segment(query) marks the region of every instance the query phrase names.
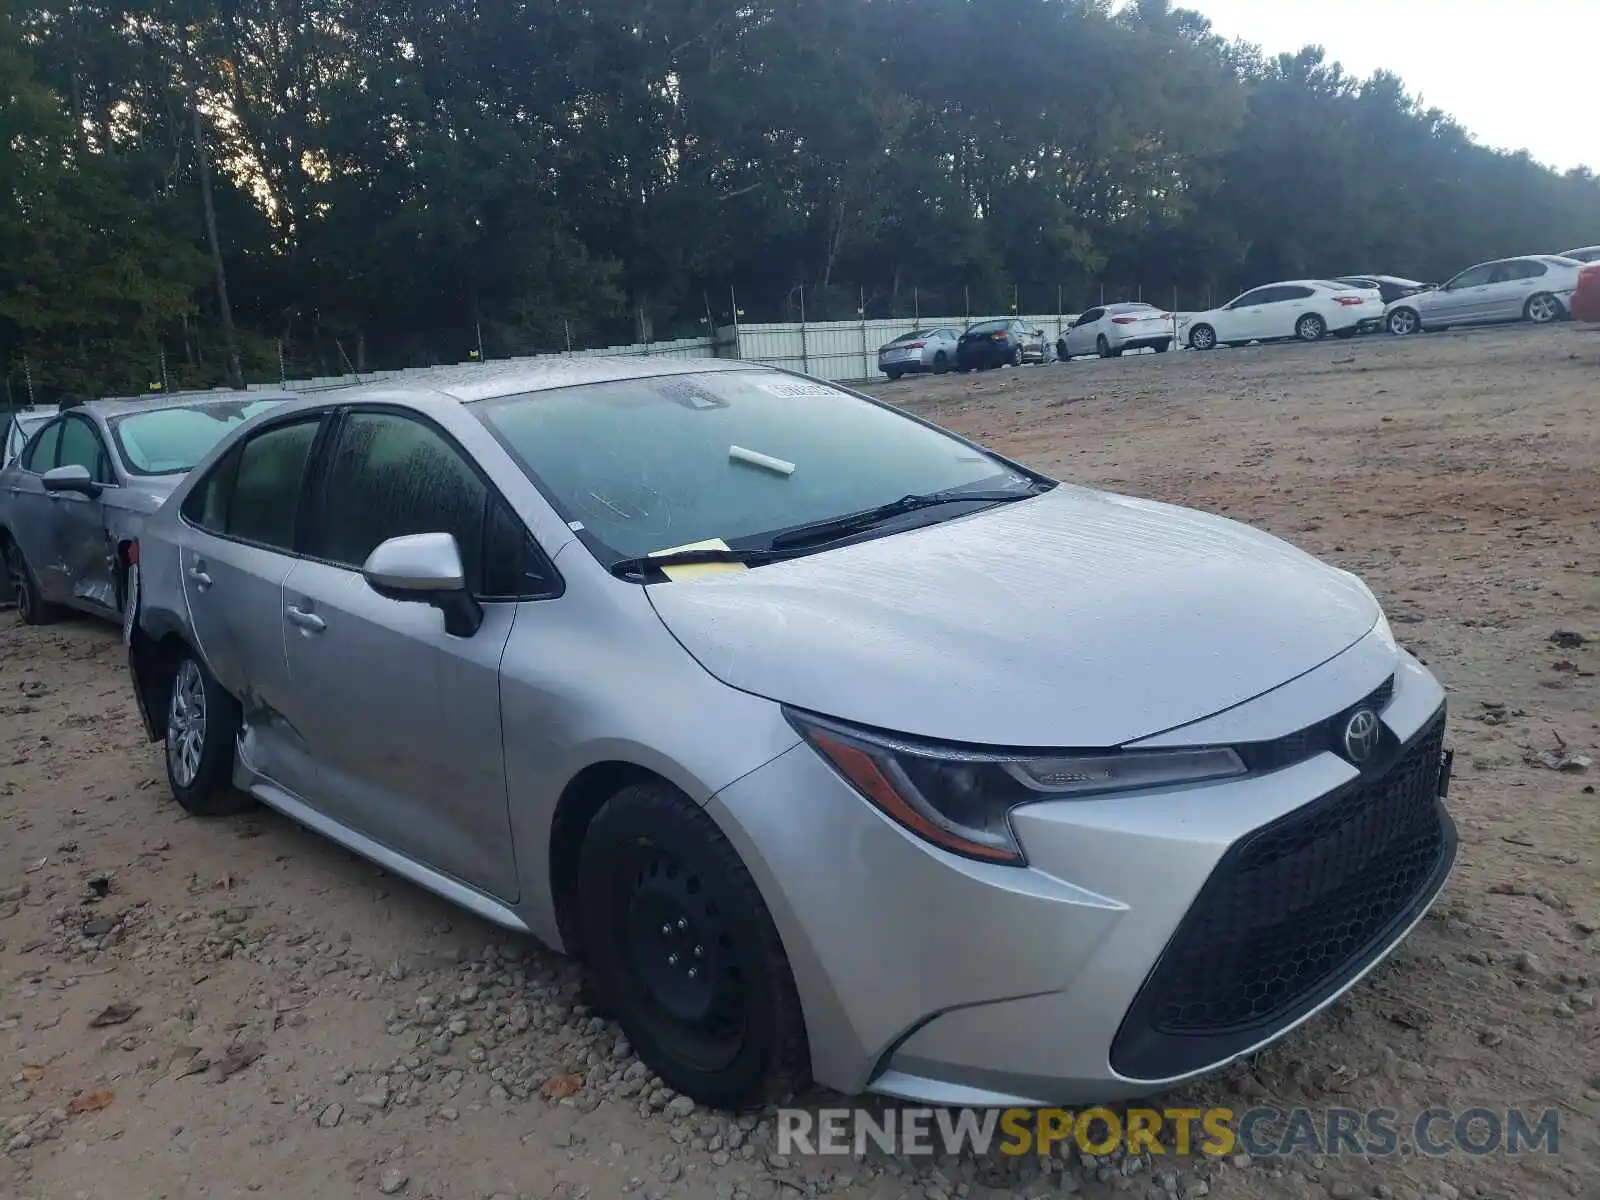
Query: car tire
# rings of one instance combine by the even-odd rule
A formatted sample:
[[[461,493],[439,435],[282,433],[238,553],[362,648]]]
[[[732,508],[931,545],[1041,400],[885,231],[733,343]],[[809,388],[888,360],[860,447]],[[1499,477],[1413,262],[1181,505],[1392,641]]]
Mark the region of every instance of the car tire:
[[[948,357],[946,352],[941,350],[935,353],[933,364],[933,370],[935,374],[941,374],[945,373],[950,369]]]
[[[36,578],[19,545],[8,539],[5,548],[5,566],[13,599],[16,605],[19,621],[26,625],[42,625],[51,623],[60,616],[60,607],[42,599]]]
[[[1421,332],[1422,328],[1419,315],[1415,309],[1403,307],[1391,311],[1385,323],[1388,332],[1395,336],[1408,336]]]
[[[1530,297],[1524,307],[1523,317],[1534,324],[1548,324],[1559,320],[1565,313],[1559,300],[1551,294],[1540,292]]]
[[[1350,328],[1333,331],[1333,336],[1342,340],[1347,340],[1354,337],[1358,331],[1355,326]]]
[[[591,985],[598,1000],[613,1015],[644,1062],[671,1088],[713,1108],[741,1108],[766,1102],[794,1085],[807,1064],[804,1024],[788,960],[761,893],[734,848],[707,813],[665,782],[648,782],[624,788],[604,803],[585,834],[579,861],[578,902]]]
[[[1166,353],[1169,349],[1171,344],[1170,340],[1161,340],[1152,344],[1153,348],[1156,353]]]
[[[885,373],[890,382],[897,381],[906,373],[902,370],[887,370]]]
[[[1192,349],[1200,351],[1214,350],[1219,343],[1214,329],[1209,324],[1201,324],[1192,328],[1189,332],[1189,344]]]
[[[1025,355],[1022,347],[1019,345],[1013,348],[1009,361],[1009,365],[1013,367],[1019,367],[1024,364]]]
[[[1326,335],[1328,330],[1326,322],[1318,313],[1306,313],[1296,321],[1295,332],[1297,339],[1306,342],[1316,342],[1322,340]]]
[[[196,653],[185,648],[176,664],[168,705],[164,755],[170,790],[182,809],[194,816],[226,816],[252,808],[254,800],[233,787],[232,778],[236,742],[242,718],[239,703],[218,683]]]
[[[1062,362],[1070,362],[1070,356],[1068,352],[1066,342],[1063,338],[1056,344],[1056,353],[1057,361]]]
[[[1113,352],[1105,335],[1102,334],[1097,336],[1096,345],[1097,356],[1102,359],[1117,357],[1117,355]]]

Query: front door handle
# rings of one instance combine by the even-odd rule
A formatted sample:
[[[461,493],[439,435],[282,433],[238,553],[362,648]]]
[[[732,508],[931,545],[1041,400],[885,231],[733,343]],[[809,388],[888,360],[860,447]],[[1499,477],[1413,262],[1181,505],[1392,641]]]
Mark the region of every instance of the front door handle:
[[[285,612],[289,621],[306,633],[319,633],[325,630],[326,622],[314,613],[302,609],[294,605],[286,606]]]
[[[208,590],[213,584],[212,578],[198,565],[189,567],[187,573],[190,579],[194,581],[200,591]]]

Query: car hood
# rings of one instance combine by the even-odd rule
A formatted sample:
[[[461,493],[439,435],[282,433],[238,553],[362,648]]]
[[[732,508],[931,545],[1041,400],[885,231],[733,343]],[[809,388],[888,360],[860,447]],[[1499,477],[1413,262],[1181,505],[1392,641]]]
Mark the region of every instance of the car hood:
[[[134,476],[126,487],[117,490],[117,507],[141,514],[151,514],[158,510],[186,476],[181,474],[153,476]]]
[[[1109,747],[1185,725],[1269,691],[1334,657],[1369,632],[1381,613],[1362,582],[1267,534],[1219,516],[1060,484],[1046,494],[962,518],[763,567],[648,587],[648,594],[666,627],[708,672],[733,687],[840,719],[926,738],[1012,747]]]

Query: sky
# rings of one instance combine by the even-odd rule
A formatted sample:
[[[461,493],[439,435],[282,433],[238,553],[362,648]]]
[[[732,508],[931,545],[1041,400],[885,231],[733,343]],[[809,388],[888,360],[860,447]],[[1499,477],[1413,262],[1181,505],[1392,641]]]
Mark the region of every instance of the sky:
[[[1527,149],[1536,160],[1562,170],[1581,165],[1600,170],[1600,0],[1174,0],[1174,6],[1198,11],[1210,18],[1218,35],[1254,42],[1273,54],[1316,43],[1360,79],[1381,68],[1401,76],[1409,93],[1450,114],[1481,143],[1497,149]]]

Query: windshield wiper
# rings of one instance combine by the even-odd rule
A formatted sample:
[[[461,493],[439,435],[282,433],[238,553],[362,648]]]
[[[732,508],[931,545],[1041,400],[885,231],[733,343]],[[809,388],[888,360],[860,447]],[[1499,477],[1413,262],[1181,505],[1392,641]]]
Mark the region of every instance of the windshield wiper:
[[[969,490],[951,489],[928,493],[912,494],[868,510],[799,527],[778,535],[772,539],[769,548],[774,551],[793,549],[824,541],[829,541],[867,530],[895,517],[922,509],[957,503],[974,503],[995,504],[1025,499],[1039,494],[1039,485],[1030,482],[1026,488],[1018,490]]]

